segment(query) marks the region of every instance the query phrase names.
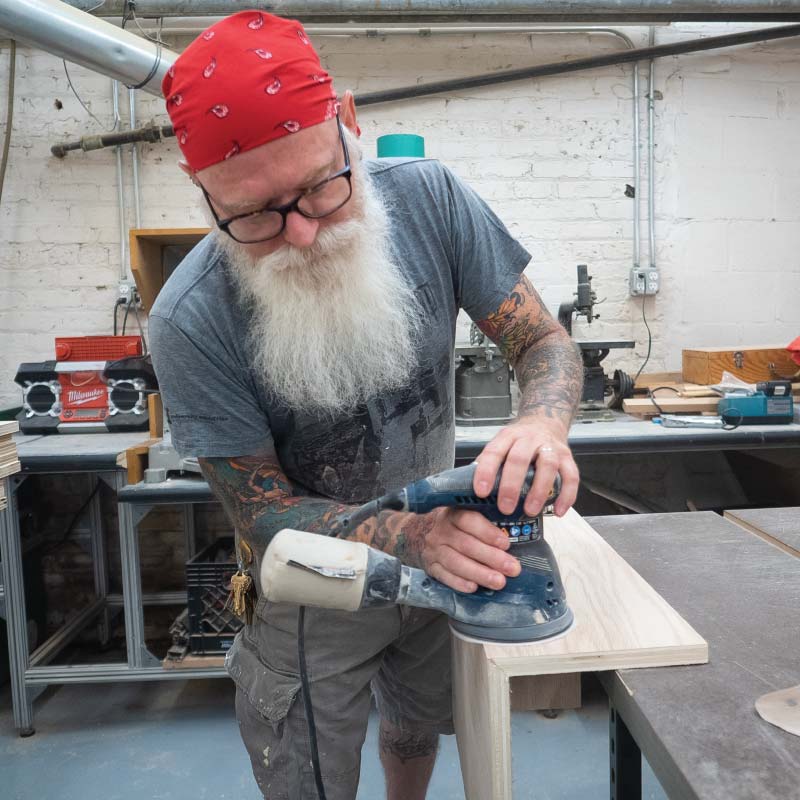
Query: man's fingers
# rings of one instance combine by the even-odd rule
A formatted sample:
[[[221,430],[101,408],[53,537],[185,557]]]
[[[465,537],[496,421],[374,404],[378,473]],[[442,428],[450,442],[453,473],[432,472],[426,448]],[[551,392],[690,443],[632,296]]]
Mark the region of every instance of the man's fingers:
[[[520,570],[520,565],[518,560],[504,551],[492,546],[485,544],[469,534],[465,533],[457,533],[448,544],[450,548],[480,564],[500,572],[509,577],[516,577]],[[503,534],[507,540],[507,535]]]
[[[451,536],[456,535],[461,531],[466,532],[480,541],[495,548],[507,549],[509,545],[508,536],[477,511],[469,511],[457,510],[452,512],[450,521],[452,526],[446,535]]]
[[[509,451],[502,469],[502,477],[498,492],[498,509],[505,514],[513,513],[518,504],[520,499],[525,477],[535,454],[536,444],[530,440],[520,438],[514,444]]]
[[[478,497],[486,497],[492,490],[499,469],[513,441],[511,434],[504,428],[483,449],[477,461],[477,466],[473,480],[473,488]]]
[[[495,590],[502,589],[507,579],[499,572],[483,565],[447,546],[442,546],[437,552],[437,560],[445,569],[458,577],[468,581],[472,581],[487,588]]]
[[[466,580],[445,569],[439,562],[433,562],[427,570],[427,574],[444,584],[457,591],[465,593],[471,593],[477,590],[478,586],[474,581]]]
[[[577,498],[580,477],[578,468],[573,458],[571,457],[563,461],[559,467],[559,472],[562,478],[562,485],[560,494],[554,506],[554,511],[557,516],[563,516],[574,503]]]
[[[525,502],[525,512],[530,516],[535,516],[540,512],[544,505],[554,484],[558,470],[560,459],[555,449],[547,447],[540,448],[536,456],[534,482]]]

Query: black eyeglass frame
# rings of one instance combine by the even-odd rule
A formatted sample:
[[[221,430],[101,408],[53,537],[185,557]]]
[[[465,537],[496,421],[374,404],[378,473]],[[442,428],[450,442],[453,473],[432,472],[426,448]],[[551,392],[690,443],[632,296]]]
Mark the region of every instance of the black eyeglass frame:
[[[340,142],[344,156],[345,166],[340,170],[324,179],[296,197],[293,201],[283,205],[275,207],[266,206],[256,210],[235,215],[227,218],[221,219],[213,207],[212,198],[198,179],[197,184],[201,190],[218,228],[224,232],[235,241],[242,244],[253,244],[271,240],[281,235],[285,229],[287,218],[290,213],[295,212],[308,219],[321,219],[330,216],[340,210],[352,198],[352,169],[348,150],[341,121],[338,114],[336,118]],[[346,198],[335,208],[321,215],[316,215],[303,211],[298,204],[307,196],[313,194],[329,183],[344,176],[348,182],[349,191]],[[282,218],[281,228],[274,235],[261,239],[244,241],[236,237],[229,229],[230,224],[238,220],[256,216],[256,215],[272,212],[280,214]]]

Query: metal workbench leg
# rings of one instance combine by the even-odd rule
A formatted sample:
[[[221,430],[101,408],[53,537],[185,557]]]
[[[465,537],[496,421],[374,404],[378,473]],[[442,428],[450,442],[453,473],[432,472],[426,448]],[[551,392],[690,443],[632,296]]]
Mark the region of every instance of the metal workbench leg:
[[[642,784],[641,751],[615,707],[610,704],[610,796],[611,800],[641,800],[642,794]]]
[[[123,599],[128,667],[135,668],[160,665],[160,661],[148,651],[145,644],[142,594],[141,587],[141,568],[139,555],[138,524],[149,511],[151,506],[134,505],[129,503],[118,503],[120,545]],[[119,488],[124,484],[125,477],[123,473],[118,476]]]
[[[29,664],[29,656],[21,545],[16,490],[19,484],[18,478],[4,479],[7,499],[7,508],[0,512],[0,550],[8,640],[13,709],[15,725],[21,736],[28,736],[34,733],[32,702],[25,685],[25,674]]]
[[[186,546],[187,560],[193,557],[196,553],[196,538],[195,515],[195,504],[191,503],[183,504],[183,509],[184,529]]]
[[[95,594],[98,599],[105,600],[108,594],[108,566],[105,533],[102,517],[100,491],[96,491],[89,508],[91,536],[91,546]],[[105,607],[100,617],[98,625],[100,642],[104,645],[108,643],[110,634],[109,609]],[[94,489],[95,473],[89,473],[90,492]]]

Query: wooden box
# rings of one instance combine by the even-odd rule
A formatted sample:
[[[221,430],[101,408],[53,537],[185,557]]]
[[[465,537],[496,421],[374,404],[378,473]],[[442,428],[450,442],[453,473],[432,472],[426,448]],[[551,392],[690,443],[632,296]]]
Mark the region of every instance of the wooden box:
[[[721,379],[724,370],[749,383],[792,377],[798,369],[785,346],[765,346],[720,347],[688,349],[682,350],[682,373],[684,382],[705,385],[718,383]]]
[[[174,228],[172,229],[131,229],[129,235],[131,268],[145,311],[149,313],[161,288],[173,270],[188,253],[208,232],[207,228]]]

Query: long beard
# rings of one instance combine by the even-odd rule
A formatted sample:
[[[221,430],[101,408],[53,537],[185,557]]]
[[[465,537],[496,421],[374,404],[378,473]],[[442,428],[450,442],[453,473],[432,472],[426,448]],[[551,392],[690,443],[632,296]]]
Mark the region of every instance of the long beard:
[[[254,260],[225,235],[217,236],[228,257],[230,269],[242,299],[251,310],[249,343],[255,367],[269,390],[292,410],[320,415],[332,415],[349,411],[379,393],[406,386],[415,364],[415,335],[420,318],[419,303],[390,254],[387,213],[362,170],[354,174],[353,206],[350,220],[322,229],[311,248],[299,249],[287,244],[274,253]]]

